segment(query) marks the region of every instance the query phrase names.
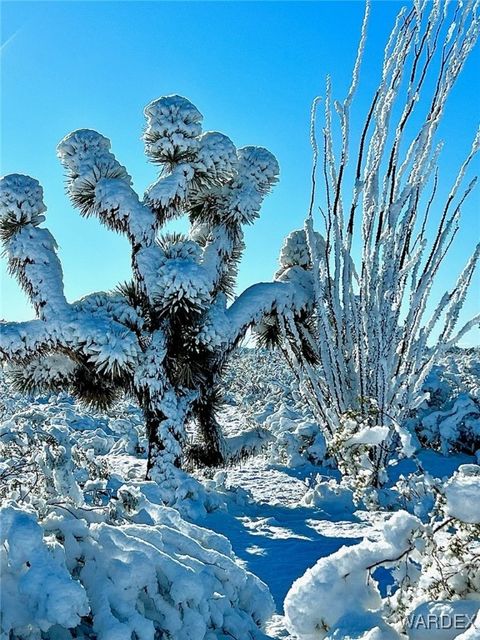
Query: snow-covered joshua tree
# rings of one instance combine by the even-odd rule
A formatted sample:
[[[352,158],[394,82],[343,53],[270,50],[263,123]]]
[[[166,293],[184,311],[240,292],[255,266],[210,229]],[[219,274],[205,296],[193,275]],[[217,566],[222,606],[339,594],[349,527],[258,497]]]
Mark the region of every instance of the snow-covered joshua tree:
[[[358,83],[371,5],[367,3],[351,85],[345,101],[333,103],[339,119],[339,148],[335,145],[330,78],[326,88],[322,167],[325,203],[320,208],[324,222],[323,236],[314,231],[315,186],[319,151],[315,131],[318,98],[312,108],[311,138],[314,154],[312,201],[304,228],[289,235],[282,250],[277,280],[302,282],[305,272],[313,273],[312,312],[308,325],[298,323],[292,314],[267,318],[259,330],[264,343],[279,343],[293,369],[299,375],[307,400],[324,428],[332,452],[346,468],[355,458],[359,469],[364,467],[368,483],[379,484],[387,456],[399,437],[405,441],[407,434],[400,430],[403,420],[421,398],[421,387],[433,364],[472,327],[480,321],[476,316],[455,333],[458,318],[480,254],[478,244],[453,289],[442,296],[429,319],[426,315],[433,284],[458,229],[461,208],[477,179],[462,187],[469,166],[480,145],[478,133],[444,203],[437,202],[438,158],[443,144],[435,140],[448,97],[479,34],[478,2],[455,3],[453,7],[440,0],[431,3],[420,0],[399,13],[386,47],[380,82],[375,92],[353,154],[353,168],[348,167],[351,155],[350,108]],[[427,231],[434,211],[438,218],[434,239],[427,241]],[[309,345],[309,359],[297,347],[302,343]]]
[[[72,303],[66,301],[56,243],[49,231],[41,226],[45,209],[41,185],[30,177],[14,174],[1,178],[0,209],[1,234],[9,267],[31,300],[39,319],[20,323],[2,323],[0,357],[12,365],[17,389],[32,391],[64,389],[86,402],[105,409],[121,394],[131,394],[143,410],[150,444],[148,470],[178,467],[183,462],[186,420],[195,419],[204,444],[196,449],[196,457],[209,464],[219,463],[226,454],[215,415],[219,377],[224,363],[249,328],[268,312],[283,313],[286,308],[300,314],[309,297],[307,292],[287,283],[262,283],[252,286],[228,306],[227,299],[233,295],[238,263],[243,252],[243,226],[257,219],[263,199],[277,179],[279,168],[273,155],[261,147],[245,147],[237,150],[228,137],[216,132],[202,133],[202,115],[187,99],[168,95],[146,105],[145,151],[150,161],[161,166],[160,174],[141,200],[132,188],[130,175],[110,151],[110,141],[95,131],[85,129],[72,132],[58,144],[58,156],[66,171],[67,194],[83,216],[95,215],[109,228],[127,236],[131,246],[132,280],[111,293],[97,292]],[[163,224],[185,213],[192,224],[189,235],[159,234]]]

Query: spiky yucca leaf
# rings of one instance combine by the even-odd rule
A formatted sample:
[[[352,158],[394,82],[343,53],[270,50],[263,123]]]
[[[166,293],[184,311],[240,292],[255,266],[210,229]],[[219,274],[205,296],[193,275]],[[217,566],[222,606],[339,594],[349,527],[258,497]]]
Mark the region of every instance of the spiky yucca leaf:
[[[87,217],[103,213],[98,210],[95,191],[98,181],[103,178],[112,179],[123,178],[125,174],[125,169],[112,160],[112,165],[100,168],[94,165],[91,169],[91,175],[85,176],[80,179],[75,173],[67,172],[66,181],[66,189],[73,203],[79,210],[82,216]],[[120,231],[124,228],[119,223],[116,216],[109,216],[109,219],[105,221],[108,226],[116,231]],[[70,189],[70,185],[75,181],[75,187]]]
[[[12,215],[7,215],[0,218],[0,239],[4,244],[11,240],[20,230],[23,227],[27,224],[31,223],[31,221],[27,215],[22,214],[19,219]]]
[[[95,409],[102,411],[106,410],[115,404],[120,398],[122,394],[122,389],[114,382],[103,376],[97,374],[92,369],[85,366],[79,366],[76,370],[71,386],[71,391],[81,402]]]
[[[282,338],[277,318],[274,314],[270,314],[262,319],[262,322],[257,325],[255,329],[255,336],[257,345],[261,348],[271,349],[277,347],[281,344],[281,338]]]
[[[120,283],[115,287],[114,292],[119,294],[125,298],[129,304],[135,307],[141,307],[144,299],[135,281],[131,280]]]
[[[170,250],[173,245],[177,245],[182,243],[186,243],[189,240],[187,235],[179,232],[169,232],[163,234],[158,238],[157,242],[161,249],[166,253]]]

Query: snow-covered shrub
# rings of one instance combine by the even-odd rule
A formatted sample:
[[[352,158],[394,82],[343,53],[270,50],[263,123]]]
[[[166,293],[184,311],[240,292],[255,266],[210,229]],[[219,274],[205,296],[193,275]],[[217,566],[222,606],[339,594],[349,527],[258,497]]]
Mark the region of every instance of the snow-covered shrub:
[[[357,545],[343,547],[332,555],[322,558],[293,584],[285,600],[286,627],[301,640],[352,638],[404,638],[404,632],[412,639],[447,638],[442,635],[422,635],[420,626],[414,624],[421,616],[430,614],[439,616],[449,608],[450,613],[468,613],[472,620],[480,608],[480,570],[478,562],[480,547],[480,515],[478,503],[480,488],[480,466],[463,464],[448,482],[428,522],[424,523],[414,515],[399,511],[389,517],[383,525],[380,539],[365,539]],[[389,571],[390,579],[381,591],[377,572],[381,568]],[[363,620],[363,629],[358,629],[358,620]]]
[[[118,489],[126,480],[138,482],[144,477],[147,463],[147,443],[141,411],[134,405],[122,400],[107,412],[84,408],[64,393],[28,399],[12,390],[11,386],[0,377],[0,391],[5,399],[0,416],[0,500],[15,500],[24,505],[35,505],[40,501],[50,505],[59,501],[92,506],[105,505],[109,499],[116,499]],[[174,469],[162,482],[158,494],[165,505],[176,508],[183,516],[192,520],[203,517],[206,513],[224,508],[224,499],[216,486],[208,487],[180,469]]]
[[[418,468],[414,473],[401,474],[395,483],[380,490],[367,492],[364,498],[365,502],[369,499],[368,506],[373,509],[392,510],[403,509],[417,516],[424,522],[428,521],[435,506],[438,495],[441,490],[441,480],[433,476],[422,468]]]
[[[23,502],[36,498],[46,499],[65,498],[78,503],[98,503],[105,494],[105,488],[112,474],[112,461],[122,457],[137,456],[141,458],[146,456],[147,442],[144,432],[143,418],[138,408],[125,402],[121,403],[107,414],[96,410],[79,406],[73,399],[64,393],[41,396],[33,399],[15,392],[0,371],[0,391],[2,398],[0,409],[0,498]],[[140,474],[144,474],[145,463],[139,460],[137,466],[141,467]]]
[[[265,638],[260,628],[273,611],[273,602],[266,586],[257,578],[236,564],[229,542],[224,537],[183,521],[177,511],[151,503],[141,490],[125,488],[119,495],[113,518],[100,511],[60,508],[43,516],[11,504],[0,509],[2,590],[1,607],[1,635],[24,640],[38,638],[43,631],[50,639],[87,638],[102,640],[152,640],[160,636],[177,640],[212,640],[229,637],[239,640]]]
[[[446,505],[446,510],[447,514],[466,523],[476,524],[480,524],[480,501],[478,501],[480,485],[480,466],[472,464],[461,465],[459,469],[448,482],[445,489]]]
[[[1,630],[4,637],[12,636],[19,638],[38,637],[40,631],[46,632],[52,627],[72,628],[79,624],[81,618],[89,613],[88,600],[84,589],[80,583],[71,576],[66,566],[65,549],[60,545],[44,540],[44,533],[35,515],[29,512],[11,506],[0,509],[1,569],[2,569]]]
[[[259,427],[266,429],[270,438],[264,443],[265,454],[272,463],[283,463],[293,467],[308,463],[317,464],[324,461],[326,448],[324,436],[309,407],[305,403],[299,388],[298,382],[280,354],[275,351],[260,348],[256,349],[239,349],[231,359],[225,371],[222,382],[226,401],[236,409],[245,419],[245,427],[253,431]]]
[[[368,578],[371,568],[389,558],[394,559],[412,546],[413,536],[421,524],[415,517],[399,511],[386,523],[382,540],[378,542],[366,540],[352,547],[343,547],[334,554],[318,561],[316,565],[295,582],[287,595],[285,602],[285,614],[289,630],[301,638],[319,638],[334,637],[335,627],[350,614],[360,615],[365,612],[377,613],[382,608],[382,599],[376,581]]]
[[[350,88],[344,101],[333,103],[339,122],[338,132],[332,119],[332,95],[330,79],[326,82],[323,157],[320,161],[316,135],[317,98],[312,108],[311,139],[314,153],[311,202],[304,229],[295,231],[285,240],[276,280],[302,288],[310,281],[311,301],[303,315],[288,310],[282,315],[269,314],[257,328],[262,343],[278,346],[300,381],[304,397],[324,433],[330,453],[350,476],[355,476],[360,466],[352,465],[351,448],[337,441],[347,423],[348,438],[372,428],[368,449],[361,449],[368,485],[382,486],[389,457],[410,441],[403,422],[423,399],[422,385],[434,365],[467,331],[480,322],[478,315],[458,330],[458,319],[480,255],[478,243],[452,290],[445,293],[427,318],[433,284],[457,231],[463,203],[477,180],[468,181],[469,168],[480,147],[480,133],[476,135],[443,204],[436,201],[438,178],[438,160],[442,145],[435,139],[448,97],[479,35],[480,19],[472,1],[451,8],[442,0],[429,3],[414,3],[411,8],[402,8],[386,45],[380,82],[374,93],[366,120],[353,146],[350,110],[358,86],[370,10],[367,2]],[[322,165],[324,203],[319,206],[324,223],[321,237],[314,227],[315,192],[317,165]],[[476,431],[472,406],[458,408],[465,420],[465,430]],[[436,231],[429,242],[427,236],[433,210],[439,211]],[[351,170],[349,164],[351,147],[359,150]]]
[[[178,469],[161,483],[144,481],[147,452],[141,410],[123,401],[107,412],[83,408],[65,394],[43,396],[29,401],[0,379],[0,388],[4,402],[1,412],[0,437],[0,570],[2,577],[0,604],[0,636],[20,640],[44,637],[54,640],[72,638],[117,640],[161,637],[178,639],[263,638],[262,625],[272,612],[273,604],[266,586],[238,565],[227,539],[190,523],[211,511],[224,509],[226,488],[220,477],[204,484]]]
[[[371,428],[366,420],[361,427],[357,414],[350,413],[343,418],[327,446],[324,423],[317,420],[310,407],[292,370],[279,351],[258,348],[237,350],[223,373],[223,394],[227,405],[233,407],[234,414],[244,417],[243,429],[253,432],[258,426],[267,430],[272,437],[271,444],[265,443],[265,452],[272,462],[296,466],[308,463],[327,465],[337,464],[348,477],[357,499],[364,493],[369,480],[372,467],[370,454],[386,431],[378,426]],[[476,426],[476,420],[458,421],[449,432],[451,439],[440,441],[441,434],[446,434],[445,430],[438,431],[438,416],[451,415],[461,419],[461,412],[450,411],[458,401],[470,408],[474,419],[480,380],[478,350],[453,348],[442,357],[427,378],[422,388],[425,400],[410,415],[396,433],[403,450],[412,454],[422,447],[437,449],[447,454],[459,451],[472,454],[479,449],[473,428],[466,432],[465,425]],[[390,496],[382,496],[382,504],[376,506],[396,508],[398,500],[409,510],[419,507],[426,513],[433,498],[432,490],[423,472],[418,474],[410,474],[398,482],[396,487],[388,489]],[[224,424],[232,424],[232,413],[228,409],[221,418]],[[336,450],[341,452],[335,462],[332,457]],[[436,425],[429,432],[425,428],[426,424]],[[375,407],[371,405],[370,413],[375,416]],[[374,492],[368,491],[375,503]]]
[[[429,413],[422,418],[418,430],[420,438],[431,445],[439,447],[443,454],[447,454],[453,451],[463,451],[467,453],[475,453],[480,447],[480,404],[472,399],[467,393],[461,393],[455,399],[449,408]]]
[[[283,401],[265,420],[265,426],[272,435],[274,439],[269,455],[271,462],[281,462],[291,467],[301,466],[306,463],[319,464],[326,458],[326,448],[325,439],[319,427],[307,409],[297,400],[293,406]]]
[[[289,399],[293,401],[296,390],[294,377],[279,353],[265,349],[244,347],[237,350],[230,359],[222,377],[223,393],[226,403],[240,407],[243,401],[244,405],[241,409],[253,420],[262,410],[268,411],[270,401],[272,407],[283,400]]]
[[[143,411],[149,445],[148,473],[158,461],[157,477],[165,477],[166,469],[181,465],[184,458],[185,423],[194,420],[202,442],[192,450],[196,459],[212,465],[224,460],[224,446],[215,413],[219,398],[219,376],[226,361],[250,327],[268,313],[305,307],[307,292],[289,283],[262,283],[251,287],[230,304],[227,300],[233,296],[238,264],[244,248],[244,225],[253,223],[259,214],[263,199],[277,180],[279,169],[273,154],[260,147],[236,148],[229,138],[217,132],[202,132],[202,115],[187,99],[173,94],[153,101],[145,108],[146,128],[143,136],[147,158],[161,170],[142,200],[132,188],[132,178],[111,151],[109,139],[87,128],[71,132],[57,145],[58,156],[66,172],[67,194],[83,216],[96,215],[108,228],[125,235],[131,244],[132,280],[109,293],[96,292],[70,304],[64,294],[62,270],[53,236],[42,225],[46,209],[40,184],[32,178],[14,173],[0,180],[0,232],[9,268],[29,297],[39,318],[31,322],[2,323],[0,359],[14,365],[13,374],[17,389],[28,392],[65,390],[90,405],[105,408],[127,393]],[[162,225],[180,215],[187,215],[191,227],[188,235],[161,233]]]
[[[408,429],[405,425],[394,423],[390,426],[375,424],[378,411],[374,405],[369,411],[369,417],[364,417],[354,412],[350,412],[341,417],[337,428],[328,440],[328,455],[336,461],[338,468],[353,488],[357,500],[362,498],[375,501],[379,487],[384,485],[388,478],[388,470],[386,464],[380,462],[378,457],[383,454],[385,461],[390,460],[394,450],[401,449],[401,455],[412,456],[418,447],[418,440]]]
[[[408,420],[409,428],[415,430],[422,444],[427,447],[437,449],[446,454],[458,451],[471,454],[480,449],[480,355],[478,349],[463,350],[458,348],[450,351],[431,372],[425,381],[422,389],[429,397],[419,406],[415,416]]]
[[[340,515],[344,516],[355,511],[359,507],[355,502],[355,495],[351,488],[344,483],[340,482],[333,478],[326,479],[319,474],[317,474],[312,484],[306,492],[302,499],[301,503],[307,506],[312,506],[320,509],[331,515]]]

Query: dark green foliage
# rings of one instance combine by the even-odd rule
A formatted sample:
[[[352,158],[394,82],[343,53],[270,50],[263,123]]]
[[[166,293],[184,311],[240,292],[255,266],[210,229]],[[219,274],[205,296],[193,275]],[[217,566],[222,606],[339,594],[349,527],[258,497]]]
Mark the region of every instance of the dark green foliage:
[[[19,219],[12,215],[8,216],[4,216],[0,218],[0,238],[3,244],[11,240],[21,229],[23,227],[27,224],[32,222],[28,216],[23,213]],[[4,251],[1,255],[5,255]]]
[[[281,333],[277,318],[275,314],[270,314],[264,317],[261,324],[258,325],[256,329],[256,338],[258,346],[262,348],[272,349],[278,347],[281,343]]]
[[[86,366],[79,365],[76,370],[71,385],[71,393],[86,405],[99,410],[105,410],[111,407],[120,399],[124,386],[120,380],[114,381],[108,380],[105,376],[101,376],[91,369]]]

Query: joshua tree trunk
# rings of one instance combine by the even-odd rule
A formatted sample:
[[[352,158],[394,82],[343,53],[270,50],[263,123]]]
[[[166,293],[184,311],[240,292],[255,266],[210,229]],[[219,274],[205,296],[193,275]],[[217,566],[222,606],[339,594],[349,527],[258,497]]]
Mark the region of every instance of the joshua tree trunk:
[[[181,457],[182,445],[180,435],[180,430],[172,428],[172,421],[164,414],[160,411],[148,407],[143,409],[145,420],[146,430],[148,441],[148,449],[146,479],[149,480],[154,479],[151,472],[155,468],[162,468],[165,466],[159,463],[161,459],[172,464],[177,468],[181,468]],[[168,438],[166,438],[166,431],[168,431]],[[171,444],[175,446],[167,446]]]
[[[154,412],[148,410],[144,410],[145,423],[148,442],[148,452],[147,463],[146,480],[150,479],[150,474],[155,461],[160,451],[164,449],[164,444],[159,438],[159,425],[161,421],[161,418],[155,415]]]
[[[196,407],[196,414],[197,422],[203,441],[203,447],[199,447],[196,451],[196,456],[199,462],[207,466],[219,466],[225,463],[226,456],[225,445],[225,441],[222,434],[221,427],[218,422],[216,417],[214,397],[212,393],[207,393],[200,398]]]
[[[195,463],[211,467],[218,466],[226,463],[226,447],[221,427],[217,419],[216,413],[219,402],[220,394],[218,386],[218,372],[210,372],[204,381],[198,398],[192,407],[192,412],[200,435],[201,443],[197,444],[190,448],[189,455],[191,461]]]

